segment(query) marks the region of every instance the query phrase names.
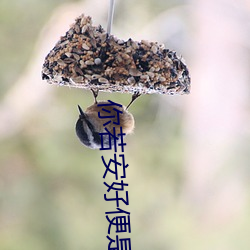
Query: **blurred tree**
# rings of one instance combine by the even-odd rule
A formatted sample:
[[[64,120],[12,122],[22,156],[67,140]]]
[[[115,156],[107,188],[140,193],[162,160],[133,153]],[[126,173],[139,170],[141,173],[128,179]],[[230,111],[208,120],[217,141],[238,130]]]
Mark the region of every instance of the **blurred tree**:
[[[243,177],[243,168],[246,163],[241,160],[240,148],[244,146],[244,141],[249,124],[249,120],[246,108],[249,103],[249,72],[249,56],[246,49],[249,45],[250,13],[246,6],[246,1],[204,0],[192,0],[193,23],[196,27],[192,46],[193,58],[191,66],[192,78],[192,96],[189,100],[187,109],[186,130],[188,136],[187,145],[187,172],[185,193],[191,203],[195,213],[201,215],[205,223],[217,223],[229,222],[235,216],[239,216],[246,201],[246,189]]]

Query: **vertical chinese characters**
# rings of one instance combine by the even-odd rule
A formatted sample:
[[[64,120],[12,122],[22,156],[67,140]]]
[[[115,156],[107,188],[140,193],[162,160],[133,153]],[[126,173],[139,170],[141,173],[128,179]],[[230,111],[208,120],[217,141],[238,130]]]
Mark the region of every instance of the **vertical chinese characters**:
[[[126,164],[124,149],[126,145],[124,142],[124,138],[126,134],[123,131],[122,126],[120,126],[120,116],[123,112],[114,106],[122,107],[122,105],[113,102],[109,100],[108,103],[103,104],[103,103],[98,104],[98,106],[102,107],[102,113],[98,111],[98,117],[101,119],[106,119],[103,124],[106,132],[99,133],[101,140],[101,146],[100,150],[112,150],[112,146],[114,149],[114,157],[109,159],[110,160],[105,160],[104,156],[101,157],[105,170],[103,176],[104,180],[108,174],[115,178],[115,181],[110,185],[106,182],[103,183],[107,188],[107,193],[109,194],[104,194],[104,201],[115,201],[116,207],[116,211],[112,211],[106,212],[106,218],[109,224],[108,228],[108,232],[107,238],[109,241],[108,250],[131,250],[131,238],[123,238],[119,235],[122,233],[131,233],[130,212],[127,211],[120,208],[122,204],[128,207],[129,201],[128,191],[125,190],[129,185],[122,180],[126,178],[126,171],[129,165],[130,164]],[[110,236],[112,229],[116,234],[116,238],[112,239]],[[122,154],[118,154],[117,150],[119,146]],[[110,110],[111,105],[114,109]],[[115,193],[113,196],[109,193]],[[115,192],[109,192],[113,190]]]

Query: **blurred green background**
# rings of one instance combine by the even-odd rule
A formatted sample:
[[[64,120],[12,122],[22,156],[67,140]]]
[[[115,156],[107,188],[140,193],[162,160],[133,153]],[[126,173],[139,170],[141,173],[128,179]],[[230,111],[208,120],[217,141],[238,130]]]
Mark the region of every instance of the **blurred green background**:
[[[249,96],[250,28],[250,2],[227,0],[172,0],[116,1],[113,34],[123,39],[145,39],[159,42],[183,55],[190,70],[192,81],[192,90],[190,96],[169,96],[149,95],[140,97],[130,109],[135,118],[136,126],[134,134],[126,138],[125,156],[128,164],[127,177],[130,205],[122,208],[131,211],[132,249],[179,250],[221,250],[250,250],[250,181],[250,100]],[[78,117],[77,104],[86,107],[94,103],[90,91],[49,85],[41,80],[41,68],[45,56],[80,13],[91,15],[95,24],[102,24],[105,28],[109,1],[88,0],[82,1],[56,0],[52,1],[24,0],[13,1],[1,0],[0,5],[0,201],[0,250],[52,250],[108,249],[106,211],[115,210],[115,203],[104,201],[103,196],[106,191],[102,177],[105,170],[100,157],[112,158],[112,152],[93,151],[82,146],[75,135],[74,126]],[[101,93],[99,99],[109,99],[126,105],[130,101],[131,95]]]

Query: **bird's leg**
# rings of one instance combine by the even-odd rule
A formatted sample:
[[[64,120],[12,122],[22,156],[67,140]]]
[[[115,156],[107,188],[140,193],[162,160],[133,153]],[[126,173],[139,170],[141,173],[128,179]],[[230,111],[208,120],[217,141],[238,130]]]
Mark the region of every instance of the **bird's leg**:
[[[131,105],[141,94],[137,91],[138,92],[135,92],[132,96],[132,98],[130,102],[127,106],[126,109],[128,109]]]
[[[97,99],[99,91],[99,89],[96,90],[92,89],[91,90],[92,92],[94,97],[95,103],[96,105],[97,103]]]

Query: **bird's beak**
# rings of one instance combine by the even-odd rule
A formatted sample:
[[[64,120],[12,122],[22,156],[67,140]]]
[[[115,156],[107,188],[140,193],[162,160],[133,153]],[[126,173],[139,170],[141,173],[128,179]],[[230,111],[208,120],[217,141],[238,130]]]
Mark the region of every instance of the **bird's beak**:
[[[85,118],[85,114],[79,105],[78,104],[78,108],[80,115],[81,118]]]

